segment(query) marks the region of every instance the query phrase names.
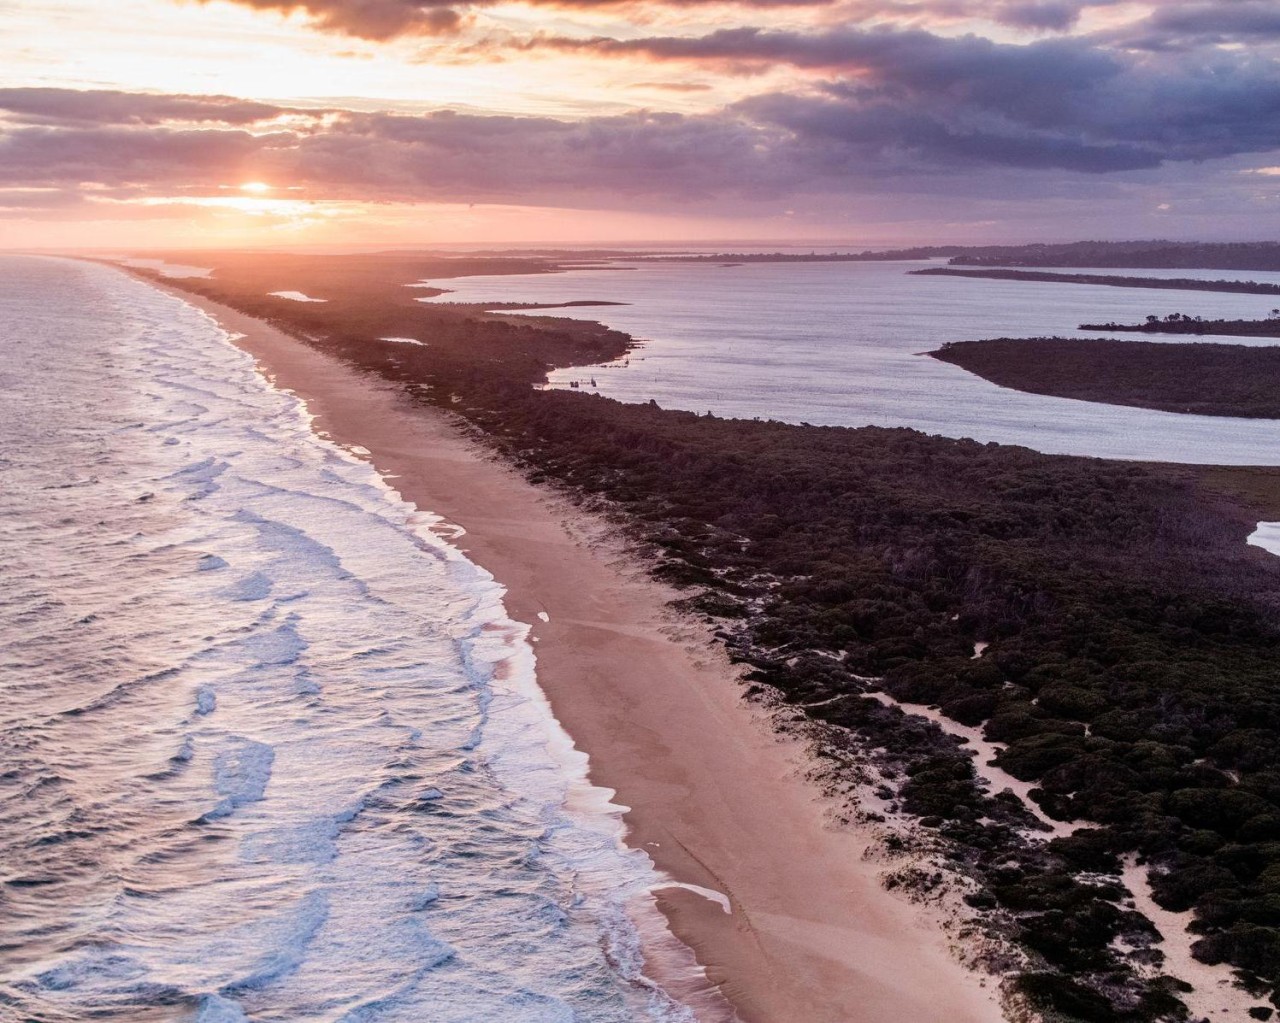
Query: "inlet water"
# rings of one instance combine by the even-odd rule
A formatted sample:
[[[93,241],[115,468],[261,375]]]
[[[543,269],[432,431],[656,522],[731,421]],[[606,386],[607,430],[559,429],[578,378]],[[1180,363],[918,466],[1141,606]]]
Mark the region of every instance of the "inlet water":
[[[995,337],[1100,336],[1075,329],[1083,322],[1141,322],[1146,314],[1176,312],[1213,318],[1264,318],[1280,301],[1275,296],[1117,288],[1108,286],[911,276],[924,262],[766,263],[735,265],[642,262],[535,275],[475,277],[435,282],[453,290],[439,301],[552,303],[580,300],[621,301],[629,305],[552,310],[553,314],[601,321],[646,343],[628,359],[605,367],[581,367],[557,371],[549,379],[556,388],[578,381],[581,388],[633,403],[654,399],[663,407],[816,425],[910,427],[932,434],[1027,446],[1048,453],[1210,464],[1280,464],[1280,422],[1177,414],[1028,394],[996,386],[963,370],[920,354],[948,342]],[[1122,275],[1248,279],[1280,284],[1280,274],[1224,271],[1098,270]],[[1192,340],[1274,346],[1276,339],[1203,336]],[[1184,342],[1186,336],[1116,334],[1119,340]]]

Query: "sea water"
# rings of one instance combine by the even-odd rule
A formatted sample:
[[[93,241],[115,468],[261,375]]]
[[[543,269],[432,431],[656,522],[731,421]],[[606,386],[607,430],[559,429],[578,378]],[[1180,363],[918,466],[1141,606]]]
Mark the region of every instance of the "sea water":
[[[315,435],[299,399],[271,388],[216,324],[194,308],[106,267],[56,260],[0,259],[0,1018],[18,1020],[369,1021],[545,1023],[689,1019],[689,1013],[644,976],[628,911],[657,879],[647,858],[620,845],[618,819],[583,781],[582,763],[540,699],[525,628],[506,618],[498,585],[432,531],[433,519],[404,503],[367,463]]]
[[[554,303],[580,300],[617,301],[627,305],[551,310],[551,314],[601,321],[644,342],[629,358],[603,367],[578,367],[552,372],[550,386],[592,390],[615,399],[727,416],[824,425],[910,427],[932,434],[1027,446],[1044,452],[1209,464],[1280,464],[1280,421],[1187,415],[1035,395],[999,387],[964,370],[921,354],[949,342],[995,337],[1106,337],[1106,331],[1079,331],[1080,323],[1140,322],[1148,315],[1175,312],[1214,318],[1265,318],[1280,300],[1274,296],[910,275],[931,262],[754,263],[741,265],[650,261],[615,263],[551,274],[474,277],[434,282],[453,291],[437,301]],[[1225,278],[1280,283],[1280,273],[1224,271],[1075,270],[1135,276]],[[1120,340],[1276,345],[1278,339],[1117,333]]]

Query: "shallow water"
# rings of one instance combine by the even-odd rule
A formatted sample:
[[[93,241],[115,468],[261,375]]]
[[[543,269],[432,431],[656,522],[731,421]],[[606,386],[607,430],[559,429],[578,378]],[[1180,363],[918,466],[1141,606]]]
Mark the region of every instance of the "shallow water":
[[[1139,322],[1148,314],[1178,311],[1207,318],[1262,318],[1280,303],[1275,296],[1117,288],[1103,286],[910,276],[924,262],[712,265],[638,263],[544,275],[475,277],[437,283],[454,290],[439,301],[623,301],[627,306],[557,310],[553,314],[602,321],[647,343],[625,363],[556,371],[551,384],[564,388],[573,380],[610,397],[726,416],[850,426],[905,426],[936,434],[1027,446],[1046,452],[1214,464],[1280,464],[1280,422],[1182,415],[1025,394],[996,386],[959,368],[919,355],[946,342],[1005,336],[1100,336],[1074,329],[1081,322]],[[1117,270],[1083,272],[1280,282],[1280,273]],[[1205,337],[1196,340],[1272,346],[1276,339]],[[1184,342],[1184,336],[1118,334],[1121,340]]]
[[[616,1021],[688,1019],[688,1014],[640,975],[636,932],[625,914],[657,879],[646,857],[619,846],[619,823],[537,693],[525,628],[507,619],[496,583],[431,532],[432,519],[403,503],[364,461],[314,436],[299,400],[270,388],[215,324],[192,307],[104,267],[51,260],[0,259],[0,838],[0,1019],[243,1021]]]

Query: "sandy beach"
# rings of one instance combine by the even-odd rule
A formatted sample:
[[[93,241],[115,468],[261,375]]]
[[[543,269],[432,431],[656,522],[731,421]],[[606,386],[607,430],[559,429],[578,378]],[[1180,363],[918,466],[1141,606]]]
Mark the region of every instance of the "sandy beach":
[[[441,413],[412,406],[387,384],[360,375],[259,320],[176,290],[172,293],[214,315],[277,385],[301,395],[327,436],[366,455],[404,498],[466,530],[455,543],[504,586],[510,616],[533,627],[539,680],[559,721],[589,758],[592,782],[617,791],[616,802],[627,806],[628,841],[675,881],[724,893],[733,911],[690,890],[672,886],[657,893],[659,909],[745,1023],[994,1023],[1002,1018],[993,981],[967,970],[953,957],[939,920],[880,886],[878,865],[865,857],[872,838],[854,828],[829,826],[828,807],[805,776],[806,754],[798,743],[776,737],[763,713],[742,702],[735,670],[701,625],[678,618],[665,606],[675,593],[655,583],[614,542],[605,523],[526,481],[467,438]],[[712,992],[696,990],[676,992],[696,999],[704,1020],[732,1016]]]

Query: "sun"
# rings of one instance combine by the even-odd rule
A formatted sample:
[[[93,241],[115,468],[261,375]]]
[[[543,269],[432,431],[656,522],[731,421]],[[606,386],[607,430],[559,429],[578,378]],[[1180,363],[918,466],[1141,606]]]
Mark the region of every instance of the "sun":
[[[272,186],[266,183],[258,181],[244,182],[239,187],[242,191],[253,194],[263,194],[272,191]]]

